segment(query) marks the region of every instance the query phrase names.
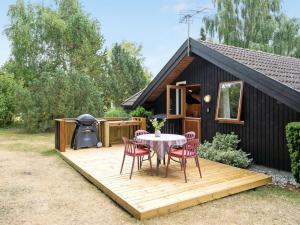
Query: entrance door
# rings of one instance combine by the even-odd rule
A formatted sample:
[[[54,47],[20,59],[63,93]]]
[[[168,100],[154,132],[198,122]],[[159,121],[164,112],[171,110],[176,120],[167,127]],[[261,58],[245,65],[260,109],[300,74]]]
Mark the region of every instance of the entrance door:
[[[196,135],[196,139],[197,137],[201,142],[201,96],[200,85],[196,84],[192,85],[186,85],[186,92],[185,111],[185,115],[186,115],[183,119],[183,133],[189,132],[190,131],[194,131]]]
[[[189,132],[190,131],[194,131],[196,135],[196,138],[200,140],[201,142],[201,118],[185,117],[183,120],[183,133]]]

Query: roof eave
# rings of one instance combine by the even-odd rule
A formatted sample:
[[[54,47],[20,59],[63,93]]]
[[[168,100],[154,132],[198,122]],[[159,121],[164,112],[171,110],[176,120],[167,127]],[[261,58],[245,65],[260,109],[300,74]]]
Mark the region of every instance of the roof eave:
[[[162,69],[157,75],[150,83],[140,96],[137,99],[134,103],[133,102],[132,108],[134,108],[139,105],[143,104],[153,91],[166,77],[169,73],[169,72],[173,70],[176,65],[187,55],[187,49],[188,51],[187,45],[188,41],[186,40],[176,52],[173,56]]]

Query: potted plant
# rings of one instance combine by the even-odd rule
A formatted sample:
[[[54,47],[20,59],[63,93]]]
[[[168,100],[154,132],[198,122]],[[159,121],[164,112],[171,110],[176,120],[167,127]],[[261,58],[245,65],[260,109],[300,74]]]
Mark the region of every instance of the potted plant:
[[[160,137],[161,135],[161,131],[160,131],[162,127],[163,127],[165,122],[166,122],[166,119],[161,120],[163,121],[158,121],[158,119],[156,118],[152,120],[151,121],[152,125],[155,130],[155,137]]]

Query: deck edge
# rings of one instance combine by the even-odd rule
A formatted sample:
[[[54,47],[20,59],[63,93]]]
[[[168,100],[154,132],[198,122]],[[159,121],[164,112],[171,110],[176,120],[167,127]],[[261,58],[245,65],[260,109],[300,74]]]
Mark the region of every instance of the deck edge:
[[[128,213],[132,215],[137,219],[141,220],[142,218],[141,212],[129,204],[123,199],[108,188],[92,176],[86,172],[78,166],[70,159],[66,156],[65,157],[64,152],[59,152],[61,151],[56,150],[57,152],[63,160],[67,163],[78,172],[85,178],[93,184],[117,204],[127,211]]]
[[[182,201],[181,207],[176,204],[178,203],[171,204],[167,206],[163,206],[159,208],[152,210],[141,212],[141,220],[153,218],[155,216],[160,216],[173,212],[184,209],[201,204],[207,202],[214,200],[220,199],[225,197],[239,193],[259,187],[263,186],[272,182],[272,177],[270,176],[265,175],[265,177],[263,177],[254,182],[252,182],[246,183],[241,186],[235,187],[229,187],[225,189],[218,191],[214,193],[203,195],[205,196],[200,196]]]

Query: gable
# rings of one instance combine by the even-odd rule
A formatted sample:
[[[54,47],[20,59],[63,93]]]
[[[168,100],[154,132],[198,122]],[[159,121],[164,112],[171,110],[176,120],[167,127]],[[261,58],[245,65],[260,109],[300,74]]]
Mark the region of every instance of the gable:
[[[295,59],[291,57],[279,56],[272,54],[223,45],[199,42],[190,38],[190,49],[191,53],[202,58],[215,65],[236,77],[248,83],[259,90],[267,94],[297,111],[300,112],[300,59]],[[193,61],[193,57],[187,55],[187,40],[179,49],[157,76],[152,81],[140,94],[135,96],[136,100],[131,104],[124,102],[123,106],[132,107],[142,104],[146,101],[154,101],[165,89],[166,85],[172,83],[189,64]]]

